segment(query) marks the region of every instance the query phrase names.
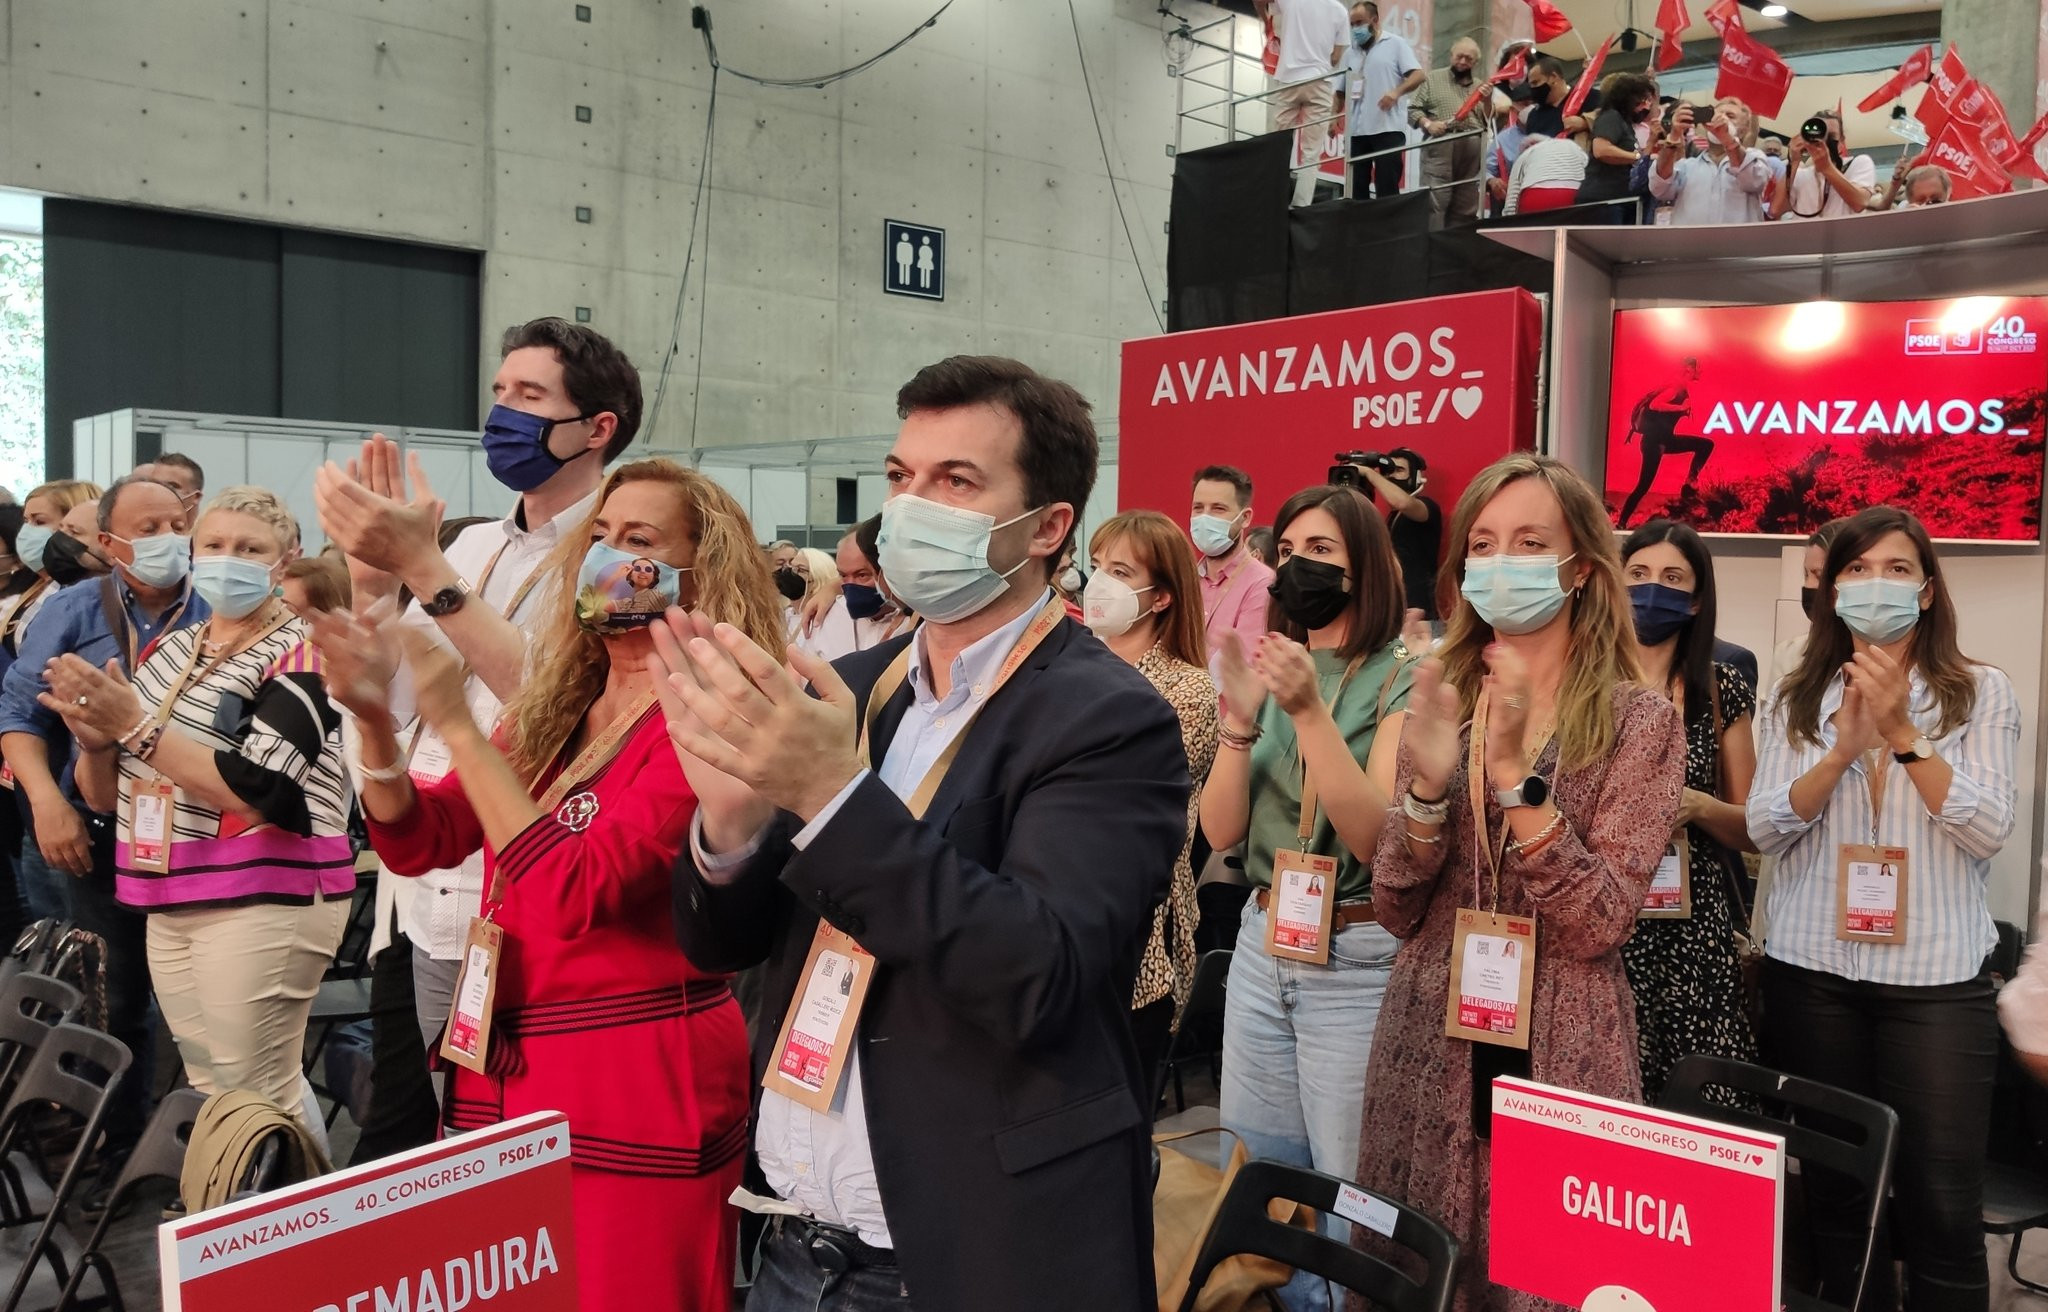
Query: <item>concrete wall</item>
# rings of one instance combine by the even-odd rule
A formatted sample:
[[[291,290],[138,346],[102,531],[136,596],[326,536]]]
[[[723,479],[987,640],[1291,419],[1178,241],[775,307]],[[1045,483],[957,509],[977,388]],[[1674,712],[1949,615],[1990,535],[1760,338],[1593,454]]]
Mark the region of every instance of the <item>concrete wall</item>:
[[[6,36],[0,64],[0,185],[485,250],[487,360],[502,325],[581,306],[643,366],[651,398],[683,273],[712,72],[683,0],[0,0]],[[720,77],[708,211],[654,446],[687,446],[695,404],[697,446],[892,432],[892,392],[920,364],[961,350],[1011,353],[1074,382],[1114,420],[1118,342],[1158,330],[1113,202],[1064,0],[957,0],[939,22],[875,70],[824,90],[775,91]],[[1162,297],[1175,96],[1153,0],[1077,0],[1090,75],[1151,299]],[[775,77],[830,71],[874,54],[930,16],[941,0],[711,0],[715,34],[726,65]],[[948,229],[948,299],[939,305],[884,296],[879,289],[883,218],[907,219]],[[694,397],[700,311],[709,316],[701,398]],[[1198,24],[1221,13],[1181,0],[1175,7]]]

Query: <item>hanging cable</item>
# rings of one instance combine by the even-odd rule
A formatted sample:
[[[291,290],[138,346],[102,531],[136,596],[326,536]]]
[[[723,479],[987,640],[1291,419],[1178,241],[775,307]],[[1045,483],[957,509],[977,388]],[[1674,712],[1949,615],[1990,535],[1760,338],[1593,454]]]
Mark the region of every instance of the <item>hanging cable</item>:
[[[945,0],[938,10],[904,37],[876,54],[854,65],[834,72],[808,77],[780,78],[763,76],[728,68],[727,73],[744,81],[768,87],[791,89],[824,87],[866,71],[906,46],[924,31],[934,26],[955,1]],[[699,4],[693,11],[693,20],[703,33],[713,68],[718,69],[720,64],[711,27],[708,7]]]
[[[1092,88],[1092,80],[1088,71],[1084,45],[1074,0],[1067,0],[1085,89],[1113,199],[1146,297],[1148,309],[1163,334],[1166,330],[1165,321],[1151,292],[1143,258],[1140,256],[1117,183],[1104,130]]]
[[[699,173],[692,209],[690,232],[684,268],[673,315],[671,337],[664,355],[654,395],[643,428],[651,442],[675,357],[678,351],[681,326],[701,213],[708,233],[708,216],[704,203],[711,173],[719,70],[714,63],[712,73]],[[701,383],[703,345],[701,329],[697,354],[698,377]],[[696,402],[693,397],[692,447],[694,443]]]

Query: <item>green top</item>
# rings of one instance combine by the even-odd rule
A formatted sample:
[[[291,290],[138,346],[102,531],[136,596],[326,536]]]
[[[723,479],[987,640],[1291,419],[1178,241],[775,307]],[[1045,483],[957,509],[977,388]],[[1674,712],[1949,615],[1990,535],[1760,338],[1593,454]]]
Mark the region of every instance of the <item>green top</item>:
[[[1259,715],[1260,736],[1249,753],[1251,800],[1247,840],[1246,876],[1254,886],[1269,887],[1275,851],[1298,850],[1302,768],[1293,720],[1269,696]],[[1388,681],[1405,649],[1396,641],[1372,654],[1345,684],[1346,661],[1332,650],[1310,652],[1318,674],[1319,695],[1325,704],[1338,697],[1331,715],[1362,767],[1370,755],[1377,729],[1383,688],[1387,715],[1405,708],[1412,680],[1413,662],[1401,666],[1389,685]],[[1371,853],[1353,855],[1337,837],[1331,821],[1319,805],[1309,846],[1311,853],[1334,856],[1338,864],[1338,901],[1360,900],[1370,895]]]

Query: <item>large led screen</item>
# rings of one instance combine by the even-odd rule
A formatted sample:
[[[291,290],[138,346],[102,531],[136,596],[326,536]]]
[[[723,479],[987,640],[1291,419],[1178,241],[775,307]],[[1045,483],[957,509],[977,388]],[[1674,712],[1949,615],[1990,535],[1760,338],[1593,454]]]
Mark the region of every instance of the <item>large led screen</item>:
[[[1829,520],[1880,503],[1912,509],[1935,538],[2027,542],[2038,540],[2042,481],[2048,297],[1972,297],[1936,301],[1635,309],[1616,312],[1605,461],[1605,496],[1617,527],[1631,528],[1659,515],[1714,533],[1802,536]]]

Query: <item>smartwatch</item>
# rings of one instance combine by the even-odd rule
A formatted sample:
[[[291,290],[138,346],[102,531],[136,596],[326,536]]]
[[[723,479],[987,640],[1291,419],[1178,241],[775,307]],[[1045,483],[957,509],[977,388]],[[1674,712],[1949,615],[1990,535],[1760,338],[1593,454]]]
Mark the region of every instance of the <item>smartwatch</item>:
[[[1540,775],[1532,774],[1519,785],[1513,788],[1495,790],[1496,803],[1504,810],[1540,806],[1548,799],[1550,788]]]
[[[429,598],[421,602],[422,613],[433,618],[443,618],[461,609],[473,589],[467,580],[458,577],[453,585],[440,589]]]
[[[1924,736],[1920,736],[1904,751],[1895,751],[1893,755],[1895,760],[1901,764],[1908,765],[1930,759],[1934,753],[1933,744]]]

